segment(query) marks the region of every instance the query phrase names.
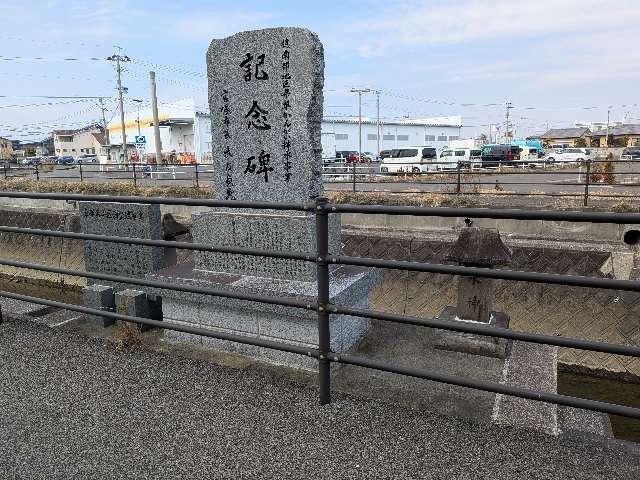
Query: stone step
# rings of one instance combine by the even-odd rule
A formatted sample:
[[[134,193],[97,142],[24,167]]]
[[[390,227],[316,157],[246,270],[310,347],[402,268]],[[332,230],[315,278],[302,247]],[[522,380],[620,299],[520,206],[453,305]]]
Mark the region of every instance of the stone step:
[[[511,352],[505,362],[501,384],[532,389],[553,393],[557,393],[557,347],[518,341],[513,341]],[[494,405],[492,417],[493,423],[539,430],[551,435],[559,435],[558,420],[558,409],[557,405],[507,395],[497,394]]]

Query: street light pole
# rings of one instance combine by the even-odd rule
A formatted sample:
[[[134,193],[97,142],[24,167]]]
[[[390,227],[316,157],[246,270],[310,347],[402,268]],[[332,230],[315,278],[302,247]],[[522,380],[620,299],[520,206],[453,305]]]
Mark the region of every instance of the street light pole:
[[[131,99],[132,101],[137,103],[137,126],[138,136],[142,135],[141,134],[140,121],[140,104],[144,101],[141,99]]]
[[[360,162],[362,159],[362,111],[361,107],[362,103],[361,99],[362,97],[362,93],[369,93],[371,90],[367,88],[352,88],[351,93],[358,93],[358,114],[359,136],[359,141],[358,158]],[[356,163],[354,160],[353,165],[353,191],[356,192]]]

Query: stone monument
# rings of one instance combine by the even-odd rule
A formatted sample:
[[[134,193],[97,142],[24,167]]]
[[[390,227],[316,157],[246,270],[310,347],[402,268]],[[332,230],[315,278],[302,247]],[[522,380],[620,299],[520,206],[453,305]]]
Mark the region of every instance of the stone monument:
[[[159,205],[135,204],[129,203],[79,202],[80,223],[82,233],[160,240],[162,236],[162,226]],[[136,278],[144,278],[147,274],[155,272],[165,266],[164,248],[89,240],[84,241],[84,258],[86,271]],[[143,309],[131,310],[129,314],[146,317],[160,319],[159,311],[161,302],[160,298],[149,296],[142,292],[143,288],[135,284],[105,281],[88,278],[87,285],[84,289],[84,304],[89,307],[107,311],[115,311],[119,292],[135,289],[139,295],[135,299],[138,304],[142,302],[146,304]],[[103,327],[107,327],[116,323],[113,319],[97,316],[87,316],[88,323]]]
[[[322,45],[315,34],[303,28],[273,28],[239,33],[211,43],[207,56],[209,84],[209,103],[212,116],[212,150],[216,197],[222,200],[307,203],[323,195],[320,134],[323,104],[324,61]],[[162,291],[164,321],[194,324],[236,333],[315,347],[318,342],[317,319],[315,312],[286,307],[239,301],[209,296]],[[169,282],[178,282],[278,297],[293,297],[314,302],[317,291],[315,263],[292,260],[205,252],[194,253],[194,263],[165,269],[153,277]],[[315,216],[302,212],[221,208],[193,216],[192,234],[194,242],[223,246],[281,251],[316,252]],[[378,272],[365,268],[333,267],[331,271],[331,301],[355,306],[368,306],[372,289],[379,278]],[[291,354],[166,331],[166,338],[187,339],[280,363],[315,368],[315,362]],[[343,351],[354,345],[368,328],[368,320],[333,315],[331,345],[334,351]],[[340,219],[330,214],[329,250],[336,255],[340,250]]]
[[[509,327],[509,315],[493,310],[495,279],[467,276],[458,276],[457,306],[446,306],[437,318],[443,320],[451,320],[472,323],[486,324],[504,328]],[[448,255],[447,260],[454,261],[461,265],[469,267],[490,268],[500,265],[509,264],[513,252],[503,243],[498,230],[468,226],[463,229]],[[507,354],[508,343],[505,339],[437,329],[435,336],[435,347],[448,350],[505,358]]]

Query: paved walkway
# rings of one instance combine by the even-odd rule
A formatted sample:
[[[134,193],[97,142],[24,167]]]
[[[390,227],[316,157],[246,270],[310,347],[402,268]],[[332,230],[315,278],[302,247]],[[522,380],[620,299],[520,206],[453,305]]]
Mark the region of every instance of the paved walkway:
[[[19,320],[10,320],[0,326],[0,479],[175,478],[202,479],[308,479],[484,479],[640,479],[640,454],[618,444],[606,446],[595,441],[555,438],[528,431],[479,424],[432,413],[340,395],[331,407],[316,406],[317,390],[254,368],[229,368],[198,360],[139,349],[118,350],[99,339],[93,339]]]

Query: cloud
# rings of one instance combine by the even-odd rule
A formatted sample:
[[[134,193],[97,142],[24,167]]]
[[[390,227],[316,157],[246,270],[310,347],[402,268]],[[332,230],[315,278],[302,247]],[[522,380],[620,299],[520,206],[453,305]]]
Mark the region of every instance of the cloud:
[[[359,51],[366,55],[374,53],[383,54],[385,49],[399,46],[427,46],[457,44],[475,41],[485,41],[505,38],[513,41],[542,34],[575,34],[582,38],[589,35],[594,29],[602,31],[627,26],[636,26],[640,20],[640,10],[636,0],[617,0],[614,8],[609,8],[600,0],[542,0],[522,2],[510,0],[455,0],[450,2],[413,2],[390,5],[388,9],[380,10],[376,16],[355,21],[343,31],[367,32],[359,37]]]

